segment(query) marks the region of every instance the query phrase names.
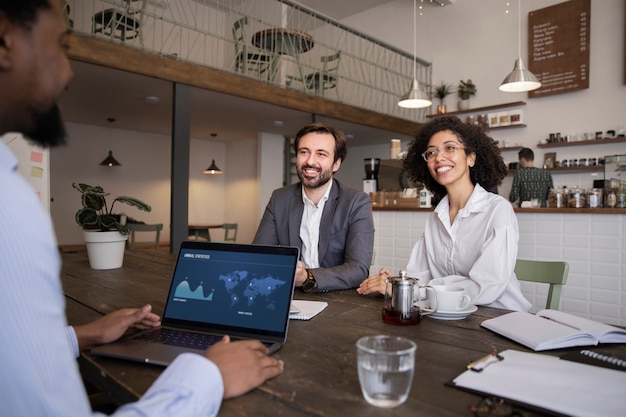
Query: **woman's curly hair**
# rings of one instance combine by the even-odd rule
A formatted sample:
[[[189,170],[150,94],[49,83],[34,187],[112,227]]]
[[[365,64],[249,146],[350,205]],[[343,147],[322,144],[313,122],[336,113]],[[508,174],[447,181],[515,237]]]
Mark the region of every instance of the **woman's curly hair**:
[[[482,187],[488,190],[501,184],[503,179],[507,174],[507,168],[503,160],[496,141],[487,135],[482,128],[465,123],[455,116],[441,116],[422,126],[418,132],[416,137],[409,146],[403,165],[410,179],[416,182],[422,182],[434,195],[435,199],[441,199],[447,194],[446,189],[434,179],[430,173],[427,163],[421,155],[426,149],[432,136],[441,131],[451,131],[458,139],[465,149],[466,154],[475,153],[476,157],[474,166],[470,168],[470,177],[473,184],[479,183]]]

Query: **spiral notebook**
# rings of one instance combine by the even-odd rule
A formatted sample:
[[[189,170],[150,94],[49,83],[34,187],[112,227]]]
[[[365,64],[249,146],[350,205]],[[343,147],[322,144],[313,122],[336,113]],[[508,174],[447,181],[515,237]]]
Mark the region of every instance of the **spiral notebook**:
[[[626,358],[619,358],[615,356],[606,355],[587,349],[574,352],[569,352],[561,356],[562,359],[597,366],[618,370],[626,372]]]

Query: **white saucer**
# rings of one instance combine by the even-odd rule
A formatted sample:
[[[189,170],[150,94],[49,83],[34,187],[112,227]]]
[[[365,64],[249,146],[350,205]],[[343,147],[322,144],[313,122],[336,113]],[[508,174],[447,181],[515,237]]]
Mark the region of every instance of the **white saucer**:
[[[430,317],[435,319],[444,320],[459,320],[463,319],[467,317],[478,310],[478,307],[474,305],[470,305],[463,310],[455,311],[438,311],[425,315],[425,317]],[[428,312],[432,311],[429,305],[425,305],[421,307],[424,311]]]

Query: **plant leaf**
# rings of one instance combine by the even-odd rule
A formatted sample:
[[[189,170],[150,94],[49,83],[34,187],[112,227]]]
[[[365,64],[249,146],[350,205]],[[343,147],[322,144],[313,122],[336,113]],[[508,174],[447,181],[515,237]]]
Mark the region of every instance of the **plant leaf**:
[[[150,212],[152,207],[142,201],[132,197],[124,196],[120,196],[115,199],[114,202],[117,201],[124,203],[137,208],[142,211]]]
[[[98,224],[98,215],[97,211],[96,211],[91,208],[81,208],[75,215],[75,219],[77,223],[81,226],[94,225]]]
[[[90,191],[82,194],[81,198],[83,207],[88,208],[95,210],[101,210],[106,204],[104,196],[97,194],[95,194]]]

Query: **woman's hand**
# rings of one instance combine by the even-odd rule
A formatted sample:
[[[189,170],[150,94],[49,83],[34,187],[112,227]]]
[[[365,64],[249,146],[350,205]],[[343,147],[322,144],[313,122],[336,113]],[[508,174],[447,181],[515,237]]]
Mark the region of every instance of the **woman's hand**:
[[[386,284],[387,278],[391,276],[391,272],[386,268],[382,268],[378,275],[374,275],[369,277],[362,282],[356,290],[358,294],[365,295],[375,293],[379,293],[384,295],[386,290]]]

